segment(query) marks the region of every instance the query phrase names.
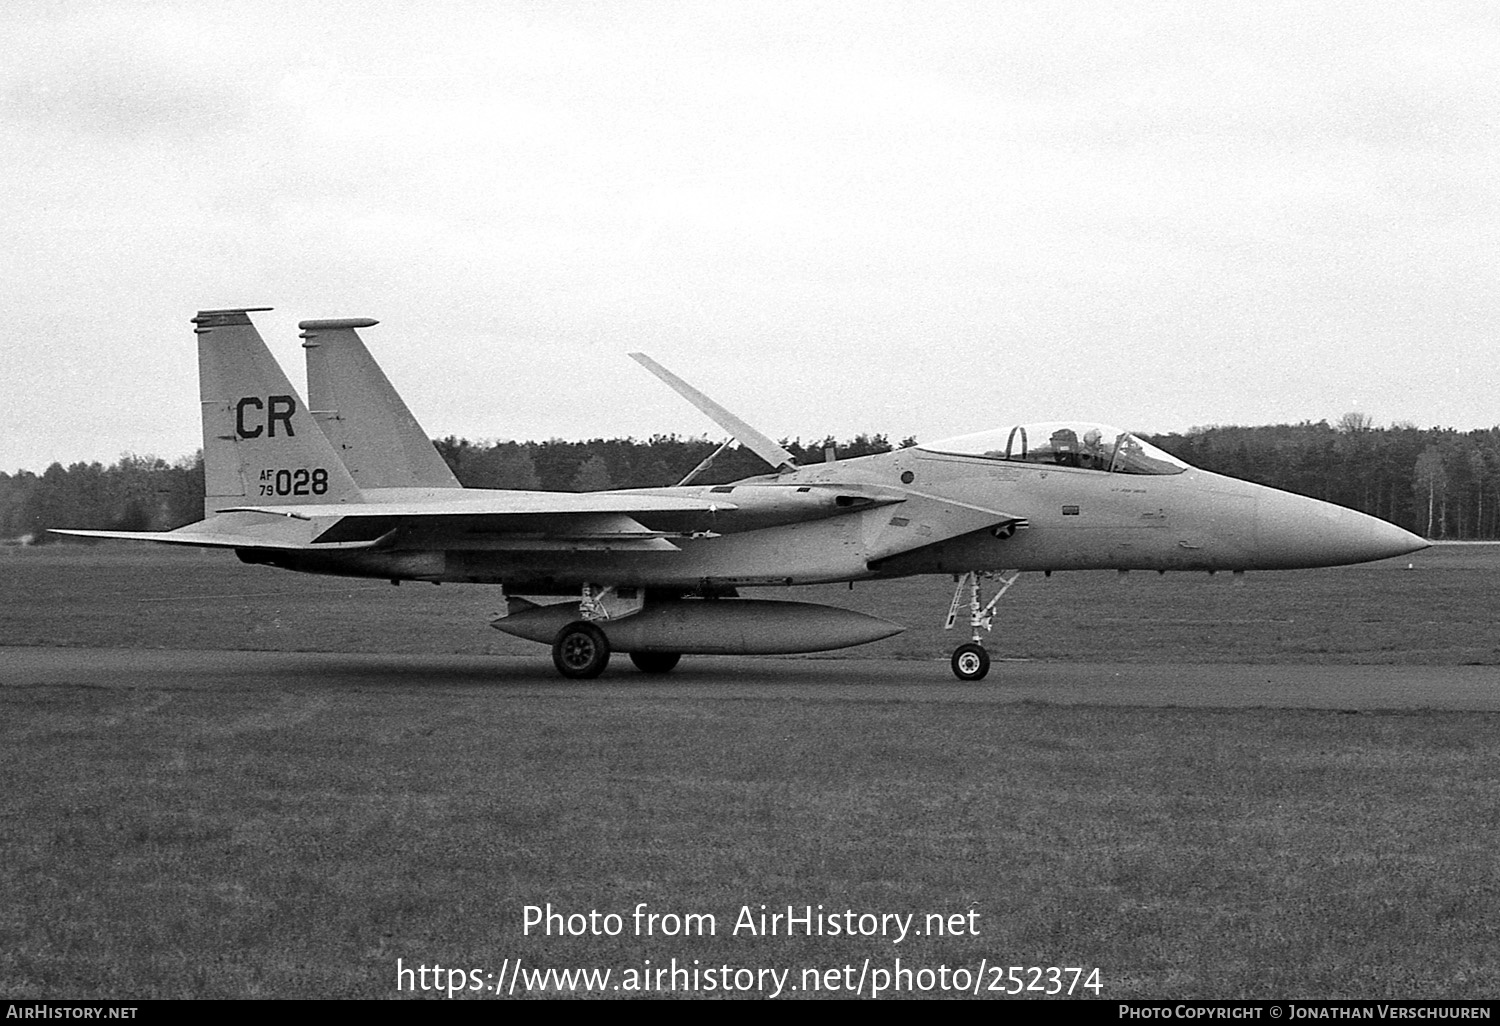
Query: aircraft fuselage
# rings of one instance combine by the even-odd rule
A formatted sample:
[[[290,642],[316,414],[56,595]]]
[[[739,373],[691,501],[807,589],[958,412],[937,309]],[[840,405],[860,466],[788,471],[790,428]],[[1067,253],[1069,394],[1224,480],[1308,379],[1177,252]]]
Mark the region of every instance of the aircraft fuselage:
[[[976,569],[1041,570],[1251,570],[1334,565],[1381,558],[1410,550],[1411,535],[1381,520],[1316,500],[1196,469],[1169,475],[1130,475],[1071,467],[1011,462],[913,449],[818,465],[726,485],[644,489],[618,493],[721,499],[729,509],[636,516],[646,529],[671,535],[676,551],[632,548],[605,539],[531,545],[514,535],[437,529],[399,534],[383,549],[346,552],[244,551],[243,558],[307,572],[429,581],[504,583],[513,593],[571,593],[590,581],[687,593],[713,593],[744,586],[809,584],[923,574],[954,574]],[[996,528],[994,509],[1023,518],[1023,523]]]

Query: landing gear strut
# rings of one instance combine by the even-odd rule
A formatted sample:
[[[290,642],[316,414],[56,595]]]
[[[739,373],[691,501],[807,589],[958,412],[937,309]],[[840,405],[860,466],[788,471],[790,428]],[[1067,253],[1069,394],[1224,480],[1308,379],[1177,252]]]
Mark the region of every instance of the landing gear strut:
[[[968,592],[969,624],[973,632],[972,642],[961,645],[954,651],[951,662],[953,672],[960,680],[975,681],[983,679],[988,673],[991,661],[988,653],[981,643],[980,628],[987,632],[991,630],[995,607],[1000,599],[1019,577],[1019,571],[996,573],[988,571],[970,571],[958,579],[953,599],[944,629],[953,629],[958,619],[966,587]],[[1000,587],[988,603],[981,603],[980,577],[991,577],[1000,581]]]
[[[608,638],[596,622],[623,618],[639,612],[645,606],[644,592],[635,588],[600,587],[589,582],[582,585],[579,607],[580,619],[567,624],[556,634],[552,648],[553,662],[559,673],[570,679],[590,679],[598,677],[609,664],[611,648]]]

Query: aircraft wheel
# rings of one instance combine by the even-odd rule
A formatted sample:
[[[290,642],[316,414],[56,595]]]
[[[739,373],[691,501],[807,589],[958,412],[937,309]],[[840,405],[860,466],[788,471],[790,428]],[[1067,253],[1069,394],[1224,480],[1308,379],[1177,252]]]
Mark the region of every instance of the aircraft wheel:
[[[588,622],[578,621],[567,625],[560,630],[553,644],[552,653],[555,667],[563,676],[572,679],[590,679],[599,676],[607,666],[610,658],[610,648],[607,638],[599,628]]]
[[[953,654],[951,663],[954,674],[961,680],[974,681],[985,679],[990,667],[990,658],[988,652],[981,646],[975,643],[968,643],[958,647]]]
[[[642,672],[648,674],[664,674],[670,672],[680,661],[681,653],[669,652],[641,651],[643,652],[630,652],[629,657],[633,664]]]

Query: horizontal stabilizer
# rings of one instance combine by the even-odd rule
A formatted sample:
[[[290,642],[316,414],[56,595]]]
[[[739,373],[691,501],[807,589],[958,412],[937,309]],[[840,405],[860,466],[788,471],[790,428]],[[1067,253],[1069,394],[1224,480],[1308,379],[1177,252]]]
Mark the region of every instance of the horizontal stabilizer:
[[[372,549],[386,544],[393,535],[393,531],[374,539],[324,543],[320,544],[306,541],[281,540],[263,535],[239,534],[181,530],[161,532],[103,531],[85,530],[49,529],[49,533],[81,537],[120,540],[129,540],[212,548],[261,548],[314,551]]]

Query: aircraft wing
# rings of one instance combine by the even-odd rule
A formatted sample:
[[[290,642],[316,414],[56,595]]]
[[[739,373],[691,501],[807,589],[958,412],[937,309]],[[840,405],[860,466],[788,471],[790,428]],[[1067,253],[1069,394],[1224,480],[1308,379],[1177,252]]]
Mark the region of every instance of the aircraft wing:
[[[455,491],[452,497],[375,502],[246,505],[226,508],[220,512],[254,512],[306,519],[322,517],[400,517],[404,518],[484,516],[492,517],[597,514],[677,513],[710,512],[737,508],[732,502],[644,493],[511,491],[467,489]]]
[[[206,547],[316,551],[379,548],[391,542],[399,529],[448,532],[461,536],[485,535],[485,547],[498,549],[677,551],[673,532],[652,530],[633,518],[637,514],[670,513],[705,514],[736,509],[733,503],[647,494],[526,492],[489,491],[471,495],[455,489],[456,497],[382,502],[275,505],[226,508],[197,523],[168,532],[130,531],[56,530],[58,534]]]
[[[679,551],[669,539],[684,532],[652,530],[635,519],[636,515],[677,514],[703,515],[688,521],[700,529],[708,526],[708,518],[717,512],[737,509],[735,503],[646,494],[527,492],[490,491],[444,499],[310,505],[237,507],[220,512],[274,517],[300,522],[314,529],[306,544],[316,549],[392,537],[397,530],[451,535],[458,545],[483,539],[485,549],[546,550]]]

